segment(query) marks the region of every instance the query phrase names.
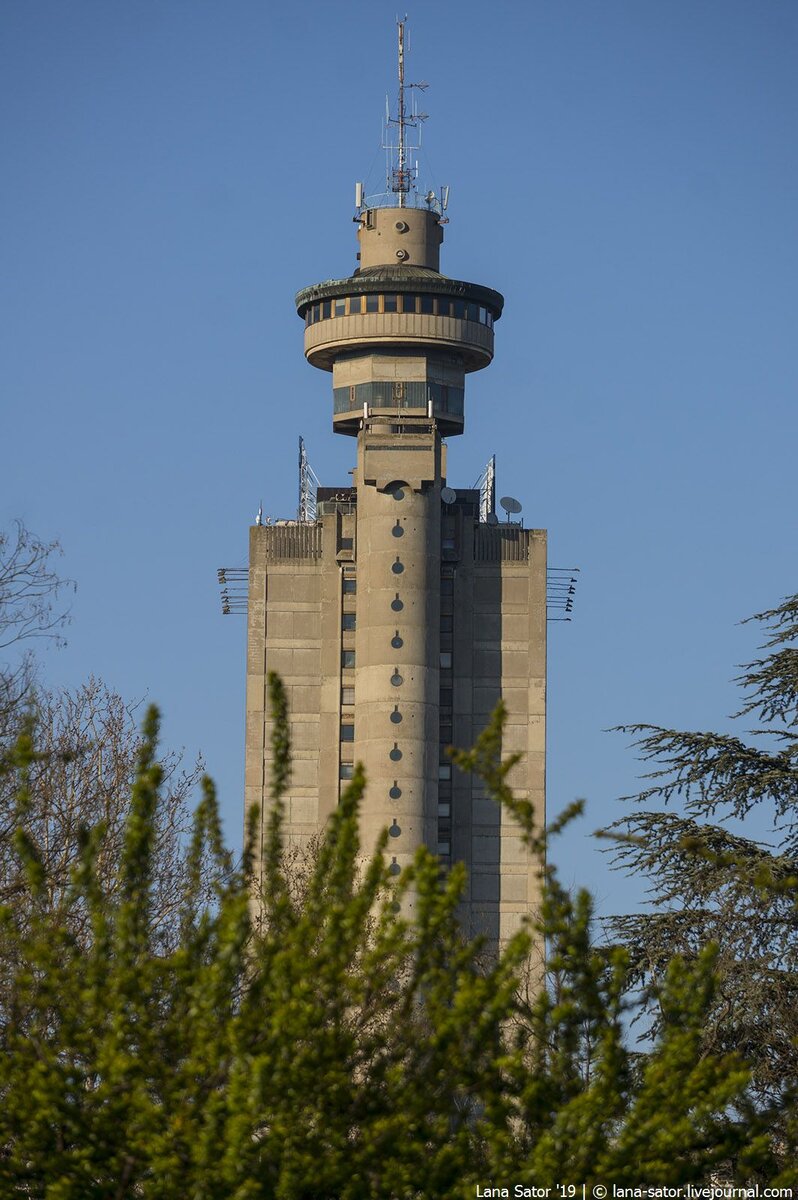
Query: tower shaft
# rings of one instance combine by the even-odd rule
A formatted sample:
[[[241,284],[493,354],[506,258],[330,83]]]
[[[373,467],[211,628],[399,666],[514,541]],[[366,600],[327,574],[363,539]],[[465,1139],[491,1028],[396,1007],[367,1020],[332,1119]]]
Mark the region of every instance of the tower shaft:
[[[357,753],[365,767],[369,785],[362,809],[362,830],[367,845],[373,845],[382,829],[391,831],[389,852],[401,868],[409,864],[419,844],[437,847],[440,666],[440,587],[439,578],[443,446],[434,421],[402,422],[369,418],[358,435],[357,502],[358,597],[354,715]]]

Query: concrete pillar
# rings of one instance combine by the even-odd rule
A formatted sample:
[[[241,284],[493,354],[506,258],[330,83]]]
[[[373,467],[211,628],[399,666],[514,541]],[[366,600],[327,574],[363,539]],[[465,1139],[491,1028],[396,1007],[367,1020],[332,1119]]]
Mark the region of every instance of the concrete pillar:
[[[396,426],[371,424],[360,433],[357,478],[357,556],[358,572],[355,691],[355,732],[357,752],[366,769],[368,783],[361,824],[364,854],[369,854],[381,829],[390,829],[388,856],[400,870],[408,866],[421,843],[435,849],[437,841],[437,750],[439,709],[441,458],[440,438],[433,423],[400,427],[414,432],[396,433]]]

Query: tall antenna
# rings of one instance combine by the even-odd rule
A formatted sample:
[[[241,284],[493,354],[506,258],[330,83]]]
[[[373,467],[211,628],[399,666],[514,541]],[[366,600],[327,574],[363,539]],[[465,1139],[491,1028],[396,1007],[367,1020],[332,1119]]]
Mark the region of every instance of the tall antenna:
[[[398,22],[398,77],[399,81],[398,104],[399,145],[398,152],[398,162],[395,177],[396,188],[400,197],[400,206],[402,206],[408,189],[405,166],[406,158],[405,134],[404,59],[404,22]]]
[[[398,146],[385,149],[396,149],[396,159],[390,170],[388,182],[389,190],[398,195],[398,207],[406,207],[406,198],[415,184],[418,172],[418,165],[408,165],[408,150],[419,149],[420,141],[414,146],[408,146],[407,133],[408,128],[419,129],[421,122],[427,119],[427,114],[417,112],[414,103],[408,115],[404,90],[415,88],[423,90],[429,85],[425,82],[405,84],[405,28],[407,20],[406,15],[404,20],[397,21],[398,33],[398,99],[397,116],[393,119],[388,112],[386,119],[386,124],[398,126]]]

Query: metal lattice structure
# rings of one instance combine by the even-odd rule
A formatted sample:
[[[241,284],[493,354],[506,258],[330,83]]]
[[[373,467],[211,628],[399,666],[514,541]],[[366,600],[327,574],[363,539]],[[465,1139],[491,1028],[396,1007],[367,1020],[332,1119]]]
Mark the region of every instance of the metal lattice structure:
[[[299,490],[298,521],[302,523],[314,523],[317,519],[317,492],[319,485],[319,481],[308,460],[304,439],[300,435],[299,440]]]
[[[489,517],[495,513],[496,467],[496,457],[493,453],[483,471],[473,486],[480,491],[479,512],[479,519],[481,523],[489,523]]]

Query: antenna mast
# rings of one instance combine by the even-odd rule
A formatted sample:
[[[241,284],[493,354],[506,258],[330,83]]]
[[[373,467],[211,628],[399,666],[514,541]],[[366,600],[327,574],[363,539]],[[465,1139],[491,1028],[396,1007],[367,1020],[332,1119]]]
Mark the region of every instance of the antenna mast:
[[[299,440],[299,491],[298,522],[303,523],[314,523],[317,518],[317,491],[319,481],[308,460],[304,439],[300,435]]]
[[[419,129],[421,123],[426,120],[427,114],[418,112],[414,102],[408,114],[405,91],[414,88],[424,90],[428,87],[427,81],[405,84],[405,33],[407,18],[397,21],[398,33],[398,109],[396,118],[390,117],[390,111],[386,115],[386,126],[395,124],[398,128],[398,147],[389,147],[386,143],[386,150],[396,150],[395,165],[391,164],[388,180],[389,190],[398,196],[398,207],[407,207],[407,196],[415,186],[417,172],[417,166],[408,165],[408,150],[419,149],[418,145],[408,146],[407,135],[408,129]]]
[[[397,190],[399,194],[399,207],[404,206],[404,201],[408,188],[405,165],[406,161],[405,133],[404,58],[404,37],[405,21],[398,21],[398,77],[399,81],[398,104],[399,145],[398,150],[398,165],[396,175]]]
[[[495,490],[496,468],[496,457],[493,453],[483,471],[475,483],[474,488],[479,488],[480,493],[479,510],[479,522],[484,523],[491,523],[489,518],[495,514]]]

